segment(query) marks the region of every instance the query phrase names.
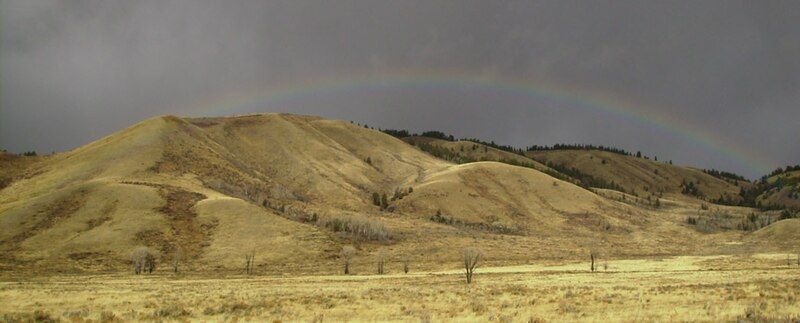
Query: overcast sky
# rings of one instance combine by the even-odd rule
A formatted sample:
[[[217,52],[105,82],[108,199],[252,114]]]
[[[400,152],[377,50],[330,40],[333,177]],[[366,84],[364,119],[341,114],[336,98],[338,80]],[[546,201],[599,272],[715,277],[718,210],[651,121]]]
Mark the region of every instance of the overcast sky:
[[[279,111],[351,120],[382,128],[437,129],[462,137],[475,137],[518,146],[572,142],[614,145],[681,164],[734,171],[753,178],[775,167],[800,163],[800,1],[520,1],[198,1],[72,1],[0,1],[2,40],[0,55],[0,147],[17,152],[34,149],[40,152],[69,150],[152,116],[167,114],[190,116]],[[320,91],[226,108],[224,98],[236,93],[262,93],[321,80],[346,79],[354,74],[379,77],[397,71],[430,71],[455,71],[462,75],[549,85],[578,100],[532,95],[489,87],[427,86],[356,86],[338,91]],[[581,101],[590,92],[625,102],[644,115],[663,115],[674,124],[660,127],[644,119],[611,112]],[[703,144],[680,127],[698,130],[718,140]]]

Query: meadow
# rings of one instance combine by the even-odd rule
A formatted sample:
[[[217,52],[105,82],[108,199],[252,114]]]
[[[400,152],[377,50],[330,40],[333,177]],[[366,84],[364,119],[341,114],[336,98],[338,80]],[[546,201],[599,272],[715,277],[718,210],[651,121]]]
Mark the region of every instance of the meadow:
[[[474,283],[466,284],[463,272],[456,263],[448,270],[420,271],[413,263],[408,274],[403,273],[400,264],[388,263],[384,275],[376,275],[371,264],[353,264],[353,275],[233,275],[217,277],[206,274],[171,274],[166,270],[139,276],[123,273],[41,276],[5,276],[0,284],[0,316],[5,321],[113,322],[118,321],[256,321],[289,322],[396,321],[409,322],[449,321],[545,322],[552,321],[797,321],[800,317],[797,295],[800,291],[800,271],[795,254],[750,254],[744,255],[693,256],[600,261],[597,272],[590,272],[588,262],[551,263],[477,267]]]

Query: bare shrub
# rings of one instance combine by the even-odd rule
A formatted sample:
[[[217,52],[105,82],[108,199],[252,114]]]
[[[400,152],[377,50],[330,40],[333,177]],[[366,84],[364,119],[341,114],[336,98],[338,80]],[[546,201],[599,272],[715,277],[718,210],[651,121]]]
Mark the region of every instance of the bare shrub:
[[[769,225],[773,222],[771,217],[752,213],[746,217],[740,220],[736,227],[738,229],[744,231],[754,231],[760,229]]]
[[[180,248],[176,248],[173,258],[172,265],[174,274],[175,273],[179,273],[179,263],[182,256],[182,252]]]
[[[351,246],[344,246],[341,251],[340,256],[343,262],[344,270],[344,274],[346,275],[350,274],[350,265],[354,256],[356,252],[355,248]]]
[[[255,254],[255,250],[251,250],[245,254],[246,261],[245,262],[245,272],[248,276],[249,275],[253,273],[254,260]]]
[[[379,275],[383,275],[385,272],[385,256],[383,252],[379,252],[378,256],[377,265],[377,274]]]
[[[137,275],[144,272],[151,273],[155,270],[156,266],[156,256],[149,248],[145,247],[137,247],[133,252],[131,256],[131,261],[133,265],[134,271]]]
[[[350,235],[354,242],[369,241],[388,242],[391,238],[390,232],[384,224],[378,220],[365,218],[365,217],[350,216],[348,217],[334,217],[320,222],[323,226],[335,232],[343,232]]]
[[[473,279],[474,271],[483,255],[483,252],[477,249],[473,248],[465,248],[463,253],[464,259],[464,266],[467,284],[472,283]]]
[[[409,263],[410,261],[408,256],[407,256],[403,258],[403,269],[404,273],[408,274],[410,269],[409,267]],[[800,266],[800,259],[799,257],[798,259],[798,263]],[[798,256],[800,257],[800,255]]]
[[[710,233],[727,230],[731,230],[754,231],[767,226],[774,222],[774,218],[769,215],[752,213],[745,217],[741,217],[719,209],[714,209],[694,217],[687,217],[687,223],[694,226],[696,230],[705,233]]]

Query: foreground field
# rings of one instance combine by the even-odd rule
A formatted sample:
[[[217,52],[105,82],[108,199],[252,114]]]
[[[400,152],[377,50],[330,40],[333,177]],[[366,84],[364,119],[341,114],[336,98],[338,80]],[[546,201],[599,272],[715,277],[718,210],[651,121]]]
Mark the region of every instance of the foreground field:
[[[796,255],[773,254],[714,256],[601,261],[599,272],[589,273],[585,263],[527,265],[478,268],[474,284],[467,286],[460,271],[417,272],[408,274],[390,274],[398,268],[389,267],[389,275],[232,277],[222,278],[200,277],[104,275],[38,277],[27,279],[6,277],[0,286],[0,315],[5,321],[43,319],[71,321],[103,320],[256,321],[515,321],[603,321],[768,320],[792,321],[800,318],[797,296],[800,291],[800,275]]]

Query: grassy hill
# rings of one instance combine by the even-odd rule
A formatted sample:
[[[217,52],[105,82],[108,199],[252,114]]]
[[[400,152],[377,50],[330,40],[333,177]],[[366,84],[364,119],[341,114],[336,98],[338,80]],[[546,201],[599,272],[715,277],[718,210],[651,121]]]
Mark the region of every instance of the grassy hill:
[[[518,154],[494,148],[483,144],[465,140],[451,141],[421,136],[411,136],[402,139],[405,141],[424,150],[434,154],[439,154],[439,158],[446,159],[458,163],[482,161],[496,161],[511,164],[522,165],[542,171],[548,170],[549,168],[534,160]]]
[[[27,156],[8,153],[3,151],[4,152],[0,152],[0,168],[3,172],[0,172],[0,190],[8,186],[13,182],[27,175],[25,171],[37,162],[45,158],[46,157],[34,156]]]
[[[742,200],[739,194],[742,187],[749,187],[749,182],[713,176],[698,169],[672,165],[668,163],[655,161],[611,152],[594,150],[552,150],[550,151],[530,151],[525,154],[531,158],[557,169],[565,168],[574,170],[605,182],[612,183],[628,193],[642,197],[655,196],[670,196],[675,198],[694,197],[710,201],[715,201],[721,198],[735,202]]]
[[[784,172],[768,177],[763,185],[762,192],[756,199],[756,204],[769,208],[786,208],[796,210],[800,210],[800,170]]]
[[[443,160],[391,136],[342,121],[286,114],[264,114],[244,116],[212,118],[156,117],[71,151],[40,158],[17,171],[3,168],[2,175],[16,179],[0,191],[0,269],[52,271],[123,269],[136,246],[149,246],[166,264],[179,253],[184,265],[195,270],[240,270],[247,254],[256,253],[260,270],[314,272],[335,270],[342,245],[356,245],[358,261],[373,261],[378,253],[396,262],[406,257],[427,265],[459,260],[461,247],[478,246],[495,262],[525,262],[533,258],[583,258],[592,249],[608,256],[691,253],[712,250],[722,242],[740,239],[745,232],[702,233],[684,223],[699,207],[691,201],[665,199],[663,208],[644,207],[629,200],[608,199],[572,183],[549,176],[547,167],[525,157],[464,142],[441,143],[443,148],[476,159],[515,160],[528,168],[490,161],[459,164]],[[617,159],[601,154],[624,180],[619,181],[636,189],[638,177],[625,173],[624,164],[636,175],[662,169],[671,181],[653,181],[653,186],[674,193],[678,171],[696,176],[700,190],[727,187],[693,169],[654,166],[652,162]],[[730,207],[729,215],[744,218],[752,210]]]
[[[745,240],[750,247],[757,247],[757,250],[766,250],[787,251],[791,253],[800,253],[800,247],[798,247],[800,240],[800,219],[788,219],[776,222],[766,227],[756,231],[747,236]]]

